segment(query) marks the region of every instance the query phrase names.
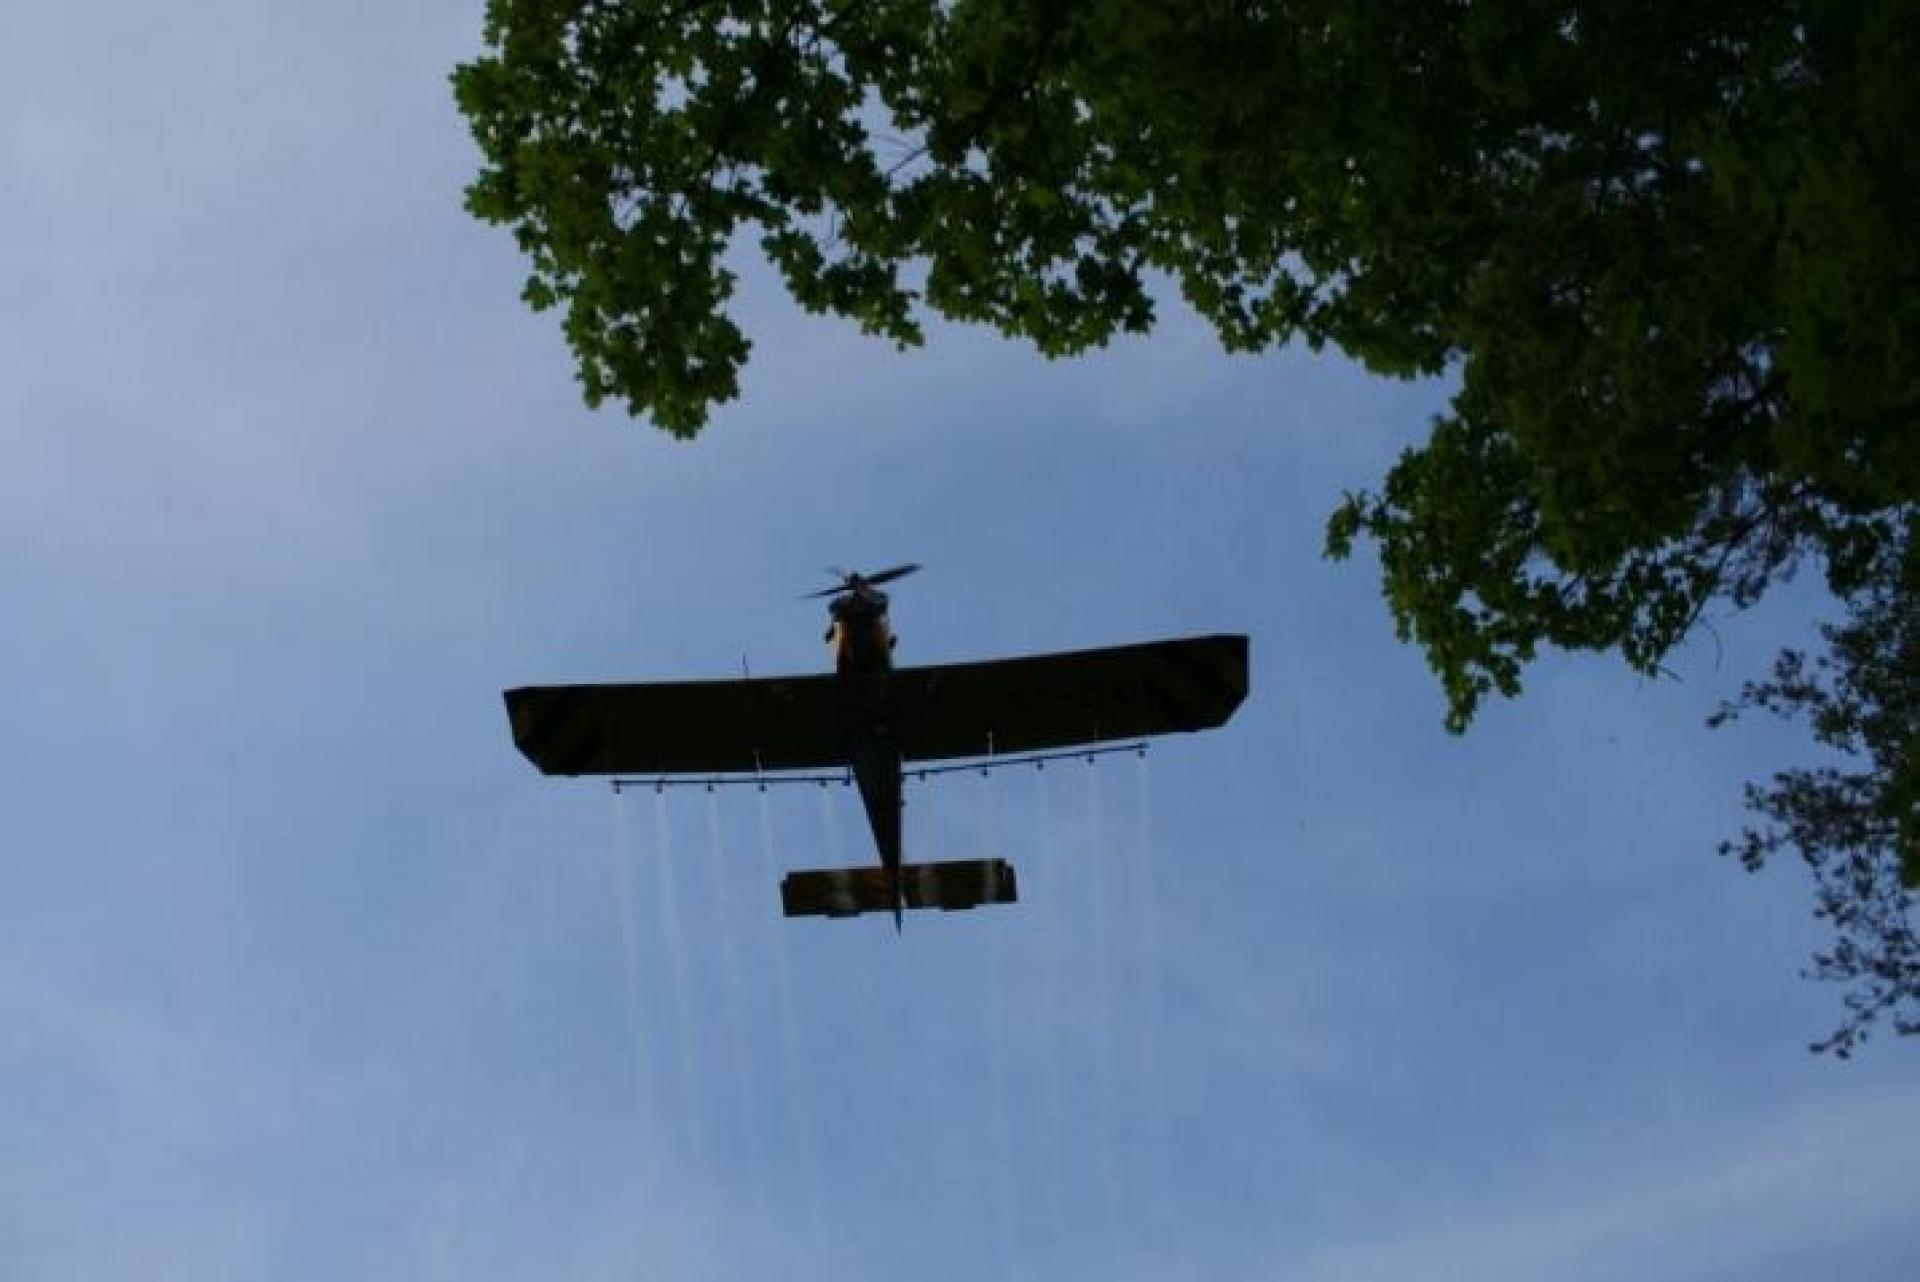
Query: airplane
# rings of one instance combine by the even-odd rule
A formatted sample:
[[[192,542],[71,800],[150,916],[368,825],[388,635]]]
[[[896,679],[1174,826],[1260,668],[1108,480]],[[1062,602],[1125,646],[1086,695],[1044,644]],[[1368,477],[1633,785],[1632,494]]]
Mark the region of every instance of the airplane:
[[[987,767],[998,757],[1217,728],[1233,714],[1248,691],[1248,637],[1220,634],[967,663],[896,668],[886,585],[921,568],[912,562],[869,574],[834,569],[836,584],[802,599],[827,597],[832,673],[719,680],[521,687],[503,692],[514,742],[535,766],[548,775],[741,775],[741,783],[777,771],[844,768],[858,785],[880,866],[791,872],[781,882],[784,915],[843,917],[890,910],[898,931],[904,909],[964,909],[1018,901],[1015,870],[1002,858],[904,864],[901,787],[908,762],[979,758]]]

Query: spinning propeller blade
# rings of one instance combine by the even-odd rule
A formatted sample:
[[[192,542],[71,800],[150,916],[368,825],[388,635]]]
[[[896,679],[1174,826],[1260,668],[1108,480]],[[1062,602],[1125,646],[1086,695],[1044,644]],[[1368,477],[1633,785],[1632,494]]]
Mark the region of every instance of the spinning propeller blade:
[[[868,584],[876,585],[888,582],[903,577],[916,571],[920,568],[919,563],[907,563],[863,577]]]
[[[838,567],[831,567],[828,572],[841,580],[837,585],[811,593],[804,594],[801,599],[835,596],[853,592],[865,586],[877,586],[916,572],[920,567],[919,563],[907,563],[870,574],[863,574],[844,570]]]

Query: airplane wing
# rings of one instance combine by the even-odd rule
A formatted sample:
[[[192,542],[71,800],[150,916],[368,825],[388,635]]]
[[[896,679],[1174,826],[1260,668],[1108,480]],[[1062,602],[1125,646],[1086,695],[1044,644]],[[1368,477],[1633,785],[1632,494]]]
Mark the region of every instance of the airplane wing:
[[[1246,636],[1217,635],[993,661],[897,669],[884,684],[893,734],[905,761],[1006,754],[1212,728],[1226,721],[1248,692]],[[830,768],[848,764],[850,747],[878,710],[869,696],[855,695],[833,674],[736,680],[526,687],[504,692],[515,744],[542,772],[561,775],[714,773]]]
[[[831,674],[737,680],[527,687],[504,692],[515,744],[543,773],[563,775],[709,773],[832,767],[845,763],[841,697]]]
[[[1248,639],[1243,635],[1212,635],[1075,652],[1065,652],[985,662],[898,669],[892,679],[903,758],[919,760],[1016,753],[1211,728],[1225,723],[1248,691]]]

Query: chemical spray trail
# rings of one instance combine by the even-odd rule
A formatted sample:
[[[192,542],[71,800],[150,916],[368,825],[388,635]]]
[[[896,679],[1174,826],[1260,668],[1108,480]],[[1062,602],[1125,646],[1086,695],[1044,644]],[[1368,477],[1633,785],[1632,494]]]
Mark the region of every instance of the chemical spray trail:
[[[934,1051],[930,1029],[931,1005],[916,985],[893,982],[882,988],[890,1013],[887,1017],[904,1047],[909,1048],[915,1066],[903,1079],[921,1091],[938,1078],[939,1065]],[[907,862],[923,856],[930,834],[940,826],[933,821],[932,794],[922,779],[908,773],[903,778],[903,829],[907,843],[902,852]],[[924,943],[919,931],[912,940],[900,940],[902,949],[919,949]],[[912,1107],[929,1107],[932,1103],[915,1101]]]
[[[770,932],[771,968],[775,979],[782,1080],[779,1093],[788,1103],[786,1122],[790,1146],[803,1191],[805,1219],[817,1237],[826,1220],[810,1104],[810,1092],[800,1078],[800,1062],[791,961],[785,930]],[[765,884],[778,884],[770,803],[764,787],[758,793],[761,871]],[[806,1244],[817,1250],[823,1245],[817,1241]]]
[[[1022,1174],[1014,1159],[1008,1100],[1008,1049],[1004,934],[995,929],[987,942],[985,1009],[988,1046],[992,1168],[1003,1174],[994,1182],[996,1223],[993,1227],[994,1239],[1000,1243],[1001,1275],[1010,1277],[1014,1269],[1014,1208],[1024,1197]],[[987,858],[1005,858],[1000,835],[993,770],[981,770],[981,810],[984,820]]]
[[[1110,928],[1112,876],[1106,866],[1112,855],[1103,841],[1101,771],[1091,756],[1086,762],[1086,874],[1090,883],[1092,1023],[1091,1036],[1094,1058],[1092,1069],[1092,1155],[1095,1162],[1101,1206],[1110,1236],[1117,1236],[1122,1227],[1118,1197],[1118,1160],[1115,1137],[1117,1056]]]
[[[716,948],[721,988],[719,1014],[727,1044],[724,1053],[731,1069],[728,1074],[732,1097],[733,1140],[739,1147],[737,1157],[748,1158],[760,1147],[754,1134],[750,1115],[749,1048],[747,1033],[746,1001],[741,954],[742,944],[734,923],[724,870],[726,847],[718,793],[709,788],[706,793],[706,815],[709,844],[708,856]]]
[[[1036,1026],[1045,1043],[1042,1121],[1044,1200],[1048,1227],[1055,1229],[1067,1221],[1067,1126],[1064,1085],[1066,1040],[1063,977],[1072,955],[1068,930],[1071,917],[1061,892],[1066,879],[1061,857],[1064,844],[1056,839],[1048,773],[1040,762],[1035,769],[1036,855],[1043,872],[1041,894],[1051,926],[1036,933],[1036,969],[1045,978],[1035,989],[1040,1004]]]
[[[838,814],[833,802],[832,787],[823,783],[819,790],[821,815],[828,842],[828,863],[833,866],[843,866],[846,862],[843,853]]]
[[[634,917],[632,866],[633,854],[630,841],[626,796],[617,789],[612,791],[614,832],[613,872],[615,884],[614,906],[620,953],[623,1015],[636,1086],[647,1076],[647,1056],[643,1027],[640,973]]]
[[[1161,919],[1154,853],[1151,782],[1146,755],[1141,753],[1136,770],[1135,832],[1129,853],[1137,889],[1139,945],[1136,951],[1141,971],[1135,990],[1141,1054],[1141,1090],[1150,1107],[1140,1111],[1146,1126],[1140,1140],[1152,1151],[1158,1151],[1167,1131],[1164,1124],[1162,1047],[1165,959],[1161,950]]]
[[[703,1161],[709,1157],[700,1104],[701,1060],[693,1022],[686,947],[679,900],[675,883],[672,826],[663,790],[654,790],[654,860],[658,871],[656,895],[660,936],[665,951],[673,1004],[673,1025],[665,1038],[677,1045],[677,1085],[671,1111],[683,1121],[685,1143],[690,1156]]]

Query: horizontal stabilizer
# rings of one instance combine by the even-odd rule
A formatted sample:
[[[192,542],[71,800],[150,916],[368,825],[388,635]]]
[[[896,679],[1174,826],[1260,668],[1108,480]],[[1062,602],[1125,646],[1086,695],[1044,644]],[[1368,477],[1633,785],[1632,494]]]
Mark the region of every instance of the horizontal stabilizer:
[[[903,865],[900,870],[901,906],[912,909],[968,910],[985,904],[1017,902],[1017,886],[1014,868],[1002,858]],[[894,906],[891,875],[882,867],[869,865],[852,868],[796,871],[785,876],[781,888],[784,913],[788,916],[822,915],[839,918],[869,912],[892,912]]]

